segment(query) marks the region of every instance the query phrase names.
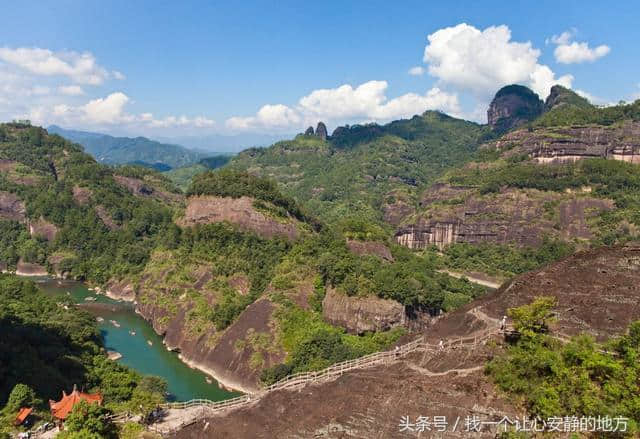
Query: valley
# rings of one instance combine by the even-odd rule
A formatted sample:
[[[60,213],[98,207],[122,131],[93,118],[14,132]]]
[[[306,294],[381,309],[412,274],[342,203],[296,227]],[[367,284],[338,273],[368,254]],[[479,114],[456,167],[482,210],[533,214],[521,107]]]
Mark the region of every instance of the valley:
[[[626,344],[640,315],[636,306],[640,197],[638,102],[600,109],[579,98],[572,90],[556,86],[545,103],[525,87],[508,86],[498,92],[489,109],[489,125],[479,125],[432,111],[390,123],[337,127],[330,136],[324,124],[266,148],[252,148],[184,175],[179,183],[145,165],[108,166],[93,159],[78,145],[23,121],[0,125],[0,263],[3,271],[25,275],[50,275],[59,278],[39,285],[47,294],[47,306],[80,314],[94,345],[77,345],[78,368],[72,377],[60,375],[54,390],[33,376],[11,376],[0,383],[8,392],[20,383],[32,388],[41,418],[49,416],[42,402],[75,385],[105,394],[105,409],[114,414],[129,412],[144,417],[169,398],[221,401],[237,395],[207,382],[201,370],[224,386],[243,392],[251,403],[206,415],[173,435],[177,438],[214,437],[372,437],[382,431],[385,437],[401,437],[397,424],[402,416],[446,416],[454,420],[476,414],[489,423],[506,416],[552,414],[553,410],[589,414],[588,399],[598,395],[635,422],[636,413],[606,386],[619,386],[624,377],[612,372],[601,378],[589,369],[580,384],[597,393],[577,393],[571,405],[534,391],[555,384],[561,375],[521,369],[546,355],[570,369],[571,349],[583,349],[585,358],[613,350],[618,355],[596,358],[613,371],[636,369],[621,363]],[[317,372],[380,352],[388,360],[303,386],[295,393],[277,386],[292,375]],[[131,377],[129,390],[109,394],[110,375],[91,369],[91,354]],[[151,392],[138,410],[135,388],[157,378],[167,392]],[[23,289],[38,295],[38,288],[6,274],[6,297]],[[85,302],[86,290],[71,281],[80,281],[109,297]],[[74,302],[60,294],[59,283],[83,290]],[[390,352],[417,339],[422,347],[396,357]],[[514,340],[499,330],[500,319],[508,314]],[[7,322],[28,318],[11,308]],[[124,356],[114,361],[106,358],[113,349]],[[637,389],[630,387],[624,398],[637,398]],[[36,355],[19,346],[20,356]],[[494,438],[496,428],[480,432]],[[12,338],[21,333],[10,323]],[[472,346],[454,341],[472,338]]]

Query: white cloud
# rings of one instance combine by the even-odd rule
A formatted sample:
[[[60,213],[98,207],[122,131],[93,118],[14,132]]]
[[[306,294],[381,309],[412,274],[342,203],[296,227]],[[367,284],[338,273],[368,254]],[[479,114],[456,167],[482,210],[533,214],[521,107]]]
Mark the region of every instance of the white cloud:
[[[215,125],[214,121],[203,116],[190,118],[186,116],[168,116],[156,119],[152,113],[131,114],[125,110],[131,99],[122,92],[114,92],[102,98],[93,99],[82,105],[75,106],[65,103],[55,103],[51,105],[34,105],[20,112],[13,112],[9,118],[23,118],[30,119],[33,123],[41,125],[56,124],[77,128],[94,129],[108,129],[117,126],[133,132],[167,130],[176,128],[193,129],[211,128]]]
[[[255,129],[265,129],[269,130],[288,129],[301,123],[301,117],[296,111],[285,105],[279,104],[275,105],[263,105],[254,117],[230,117],[225,123],[228,128],[235,131],[243,131]]]
[[[578,42],[572,41],[577,33],[577,29],[573,29],[565,31],[559,35],[554,35],[545,42],[550,42],[558,46],[554,51],[554,55],[557,62],[565,64],[581,63],[586,62],[593,62],[602,57],[607,55],[611,50],[609,46],[605,45],[601,45],[594,48],[589,47],[588,42]]]
[[[457,95],[445,93],[437,87],[431,89],[424,95],[409,93],[390,100],[384,104],[377,107],[371,111],[371,116],[377,120],[388,120],[400,118],[405,118],[416,114],[420,114],[429,109],[435,109],[443,111],[450,114],[456,115],[460,113],[460,109]]]
[[[263,106],[255,116],[227,118],[226,127],[234,131],[261,130],[297,130],[321,120],[328,123],[338,123],[354,121],[385,121],[414,115],[430,109],[435,109],[457,114],[460,110],[457,96],[443,92],[438,88],[431,89],[424,95],[410,93],[388,100],[385,94],[388,82],[372,80],[361,84],[355,88],[348,84],[329,89],[318,89],[299,99],[298,103],[294,108],[281,104]]]
[[[322,89],[316,90],[299,100],[299,104],[304,112],[320,117],[327,116],[334,118],[367,117],[371,110],[379,106],[385,99],[384,92],[387,87],[387,81],[368,81],[354,89],[351,85],[346,84],[332,89]]]
[[[59,86],[58,88],[58,92],[64,95],[73,96],[85,95],[83,88],[77,85],[68,85],[66,86]]]
[[[118,80],[122,80],[126,79],[126,76],[122,73],[119,71],[114,70],[112,73],[114,78]]]
[[[27,71],[36,75],[47,76],[67,76],[75,82],[83,84],[100,85],[109,77],[109,73],[102,66],[98,65],[95,58],[92,54],[87,52],[81,53],[70,51],[55,53],[48,49],[34,48],[14,48],[2,47],[0,50],[0,60],[19,67]]]
[[[532,46],[531,42],[517,42],[511,40],[511,31],[506,25],[494,26],[481,30],[465,23],[441,29],[429,35],[423,58],[431,75],[439,79],[443,84],[470,91],[479,98],[485,100],[492,96],[498,89],[505,85],[516,83],[530,86],[542,99],[546,98],[552,85],[559,83],[570,87],[573,78],[570,74],[557,78],[549,67],[538,63],[540,51]]]
[[[420,76],[424,74],[425,73],[425,69],[423,67],[419,66],[414,66],[408,70],[408,74],[414,76]]]
[[[93,99],[81,107],[87,120],[94,123],[112,124],[130,120],[129,116],[125,115],[124,111],[124,107],[130,100],[128,96],[121,92],[115,92],[104,98]]]
[[[576,32],[575,29],[573,29],[569,31],[565,31],[559,35],[554,35],[549,39],[546,40],[547,45],[550,42],[557,45],[561,45],[568,44],[572,39]]]
[[[559,63],[567,64],[589,62],[593,62],[600,58],[605,56],[610,52],[610,48],[604,44],[591,49],[586,42],[571,42],[573,43],[560,45],[554,50],[554,56]]]

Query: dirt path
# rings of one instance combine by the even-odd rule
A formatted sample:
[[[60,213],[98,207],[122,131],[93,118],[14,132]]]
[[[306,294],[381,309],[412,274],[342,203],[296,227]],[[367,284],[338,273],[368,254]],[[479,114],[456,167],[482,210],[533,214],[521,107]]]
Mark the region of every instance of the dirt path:
[[[412,362],[408,361],[403,362],[411,369],[427,376],[434,377],[442,376],[447,375],[451,373],[457,373],[462,376],[465,376],[484,368],[484,366],[482,365],[469,368],[461,368],[451,369],[441,372],[433,372],[426,368],[419,366]]]
[[[503,284],[494,282],[476,277],[463,273],[453,271],[445,269],[441,269],[437,272],[448,274],[448,275],[459,279],[464,278],[468,279],[470,282],[490,288],[494,289],[498,289]]]

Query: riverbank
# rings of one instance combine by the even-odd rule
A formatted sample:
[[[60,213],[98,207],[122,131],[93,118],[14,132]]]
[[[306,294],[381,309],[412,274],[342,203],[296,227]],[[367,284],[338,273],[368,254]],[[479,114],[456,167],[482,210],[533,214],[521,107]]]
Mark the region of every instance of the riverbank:
[[[168,351],[173,352],[178,351],[178,357],[184,364],[193,369],[198,370],[214,379],[222,389],[232,392],[238,392],[250,394],[254,394],[260,390],[254,387],[250,387],[240,381],[228,378],[223,372],[216,370],[211,367],[187,357],[181,352],[174,347],[167,345],[164,335],[156,330],[151,319],[143,313],[137,305],[135,298],[135,293],[132,286],[124,282],[111,282],[111,287],[103,289],[97,287],[93,287],[94,291],[99,294],[103,294],[113,300],[125,301],[133,304],[135,313],[145,320],[162,340],[164,346]]]
[[[96,318],[98,327],[102,337],[106,355],[110,355],[112,359],[145,375],[160,376],[168,382],[169,392],[176,401],[187,401],[193,399],[207,399],[213,401],[222,401],[239,395],[239,393],[226,390],[225,387],[231,387],[232,383],[216,383],[214,375],[207,371],[189,364],[163,344],[163,337],[156,332],[152,326],[143,316],[136,312],[134,302],[110,298],[103,289],[89,286],[80,282],[70,280],[56,279],[50,276],[39,278],[32,278],[45,294],[72,300],[79,307],[89,312]],[[123,356],[116,360],[116,353]]]
[[[190,367],[196,369],[213,377],[217,381],[221,388],[231,392],[238,392],[252,395],[258,393],[259,389],[253,388],[249,389],[244,384],[222,377],[220,373],[206,366],[186,358],[180,353],[178,356],[180,360]]]

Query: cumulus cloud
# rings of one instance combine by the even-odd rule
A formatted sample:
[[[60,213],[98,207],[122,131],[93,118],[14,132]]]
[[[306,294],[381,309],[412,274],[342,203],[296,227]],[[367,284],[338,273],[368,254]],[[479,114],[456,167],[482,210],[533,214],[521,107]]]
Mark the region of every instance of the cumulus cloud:
[[[279,104],[274,105],[265,105],[261,107],[255,116],[247,117],[232,117],[228,119],[225,124],[229,129],[237,131],[242,131],[254,129],[265,129],[270,130],[287,129],[299,124],[302,120],[300,115],[294,110],[285,105]]]
[[[386,121],[403,117],[408,117],[426,110],[435,109],[451,113],[458,113],[460,109],[457,96],[443,92],[438,88],[431,89],[424,95],[409,93],[389,100],[385,94],[389,84],[385,81],[372,80],[355,87],[345,84],[335,88],[315,90],[299,99],[295,108],[280,104],[263,106],[253,117],[233,117],[226,120],[227,129],[238,131],[261,129],[272,130],[289,130],[298,129],[321,120],[327,122],[362,121]]]
[[[569,44],[577,30],[573,29],[571,30],[562,32],[560,35],[554,35],[549,39],[545,40],[546,44],[552,43],[558,45],[562,45]]]
[[[0,60],[18,67],[35,75],[48,76],[66,76],[78,83],[96,85],[102,84],[109,76],[108,71],[98,64],[94,56],[89,52],[81,53],[71,51],[57,52],[40,48],[15,48],[1,47],[0,52]]]
[[[408,74],[414,76],[420,76],[424,74],[425,73],[425,69],[423,67],[419,66],[414,66],[408,70]]]
[[[610,52],[610,48],[604,44],[591,49],[586,42],[572,42],[571,44],[561,45],[555,48],[554,55],[558,62],[566,64],[589,62],[593,62],[600,58],[605,56]]]
[[[531,42],[519,42],[511,40],[511,31],[506,25],[494,26],[481,30],[465,23],[441,29],[427,36],[429,42],[425,48],[423,61],[427,64],[427,71],[445,85],[468,91],[483,99],[493,95],[500,87],[514,83],[528,85],[544,99],[554,84],[561,84],[570,88],[573,78],[570,74],[556,78],[554,72],[547,66],[539,63],[540,51],[532,46]]]
[[[129,121],[131,117],[124,113],[124,107],[130,100],[128,96],[121,92],[115,92],[104,98],[95,99],[90,101],[82,107],[85,116],[90,122],[99,123],[110,124]]]
[[[122,73],[119,71],[114,70],[112,73],[115,79],[119,80],[123,80],[126,79],[126,76]]]
[[[84,91],[81,86],[75,85],[68,85],[66,86],[59,86],[58,88],[58,92],[64,95],[73,96],[75,96],[84,95]]]
[[[116,126],[133,131],[161,130],[175,128],[191,128],[200,129],[213,127],[216,123],[211,119],[201,116],[191,118],[184,115],[180,116],[168,116],[156,119],[152,113],[133,114],[127,111],[126,107],[132,101],[124,92],[115,92],[103,97],[90,100],[84,104],[74,106],[66,103],[55,103],[51,105],[35,105],[21,112],[13,113],[10,118],[28,119],[37,124],[41,125],[54,124],[91,129],[108,129]]]
[[[554,51],[554,55],[557,62],[565,64],[592,62],[607,55],[611,50],[609,46],[605,45],[600,45],[592,49],[587,42],[579,42],[573,41],[576,33],[575,29],[563,32],[559,35],[554,35],[547,41],[557,45]]]

